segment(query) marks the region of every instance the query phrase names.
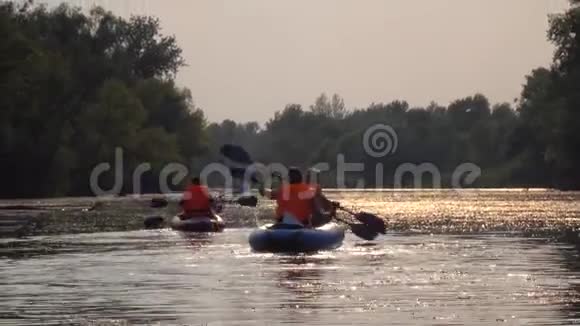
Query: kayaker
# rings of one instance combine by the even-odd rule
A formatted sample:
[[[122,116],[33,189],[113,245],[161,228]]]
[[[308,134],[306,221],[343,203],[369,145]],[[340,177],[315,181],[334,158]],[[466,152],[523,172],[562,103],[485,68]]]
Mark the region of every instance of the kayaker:
[[[314,168],[310,168],[307,172],[306,181],[314,189],[315,193],[314,199],[315,203],[313,212],[312,217],[312,225],[315,227],[321,226],[330,222],[336,214],[338,203],[333,202],[326,197],[322,192],[322,189],[319,183],[319,178],[320,170]]]
[[[277,222],[287,224],[296,224],[308,227],[312,227],[312,217],[315,211],[322,210],[320,206],[320,200],[317,199],[317,189],[305,181],[301,172],[298,168],[290,168],[288,172],[288,181],[283,182],[279,189],[275,191],[267,191],[261,188],[261,193],[265,196],[277,201],[276,216]]]
[[[188,218],[199,216],[205,216],[214,217],[212,210],[212,204],[214,201],[210,195],[207,187],[201,184],[200,178],[195,177],[191,179],[191,184],[186,189],[180,202],[183,212],[181,217]]]

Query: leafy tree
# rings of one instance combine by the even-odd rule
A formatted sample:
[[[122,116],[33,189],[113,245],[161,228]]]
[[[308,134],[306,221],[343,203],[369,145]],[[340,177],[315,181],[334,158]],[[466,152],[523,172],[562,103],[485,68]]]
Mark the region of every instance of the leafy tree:
[[[341,119],[345,117],[347,113],[345,106],[344,101],[338,94],[334,94],[330,100],[328,99],[327,94],[323,93],[316,99],[314,104],[310,106],[310,111],[315,115],[331,118],[337,119]]]
[[[52,9],[27,3],[19,7],[11,2],[1,2],[0,7],[0,147],[0,169],[4,182],[0,187],[0,197],[11,197],[62,195],[90,195],[89,176],[94,166],[105,161],[112,162],[116,148],[124,148],[127,171],[141,163],[149,162],[158,167],[164,162],[173,161],[186,163],[191,157],[202,154],[207,146],[204,114],[192,104],[190,91],[178,89],[172,80],[175,73],[184,63],[174,37],[161,35],[158,19],[150,17],[136,17],[126,20],[98,7],[87,14],[65,4]],[[150,176],[145,187],[151,191],[157,190],[155,176]],[[125,190],[130,191],[130,173],[127,172]]]
[[[527,82],[522,93],[522,97],[519,110],[521,118],[521,127],[520,131],[523,137],[527,137],[526,145],[522,146],[533,157],[541,156],[545,165],[549,170],[549,185],[567,189],[580,187],[580,172],[577,168],[580,163],[580,155],[577,150],[580,146],[580,136],[577,132],[577,128],[580,124],[580,93],[577,88],[580,83],[580,39],[578,35],[580,28],[580,7],[574,6],[565,13],[551,16],[548,38],[556,47],[553,60],[553,64],[550,70],[542,68],[534,70],[531,75],[527,77]],[[576,0],[572,4],[579,4]]]

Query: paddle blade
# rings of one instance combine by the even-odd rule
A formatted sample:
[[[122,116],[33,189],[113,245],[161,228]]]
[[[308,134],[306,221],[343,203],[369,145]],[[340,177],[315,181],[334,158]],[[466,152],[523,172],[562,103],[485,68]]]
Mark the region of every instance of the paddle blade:
[[[227,144],[220,147],[220,152],[223,156],[232,161],[239,164],[244,164],[249,165],[253,163],[252,159],[245,149],[237,145]]]
[[[236,202],[242,206],[255,207],[257,206],[258,200],[256,196],[246,196],[238,198]]]
[[[220,147],[220,152],[225,159],[221,162],[229,167],[232,177],[236,179],[246,179],[248,171],[248,167],[254,163],[247,151],[243,147],[236,145],[227,144]],[[250,171],[251,174],[249,175],[250,179],[253,183],[260,183],[255,173]]]
[[[383,234],[386,234],[386,225],[384,220],[377,216],[366,212],[362,212],[354,215],[356,219],[370,228],[375,232]]]
[[[365,240],[370,241],[374,240],[379,234],[373,230],[368,227],[367,225],[361,224],[351,224],[350,227],[351,231],[358,237]]]
[[[155,208],[162,208],[168,206],[168,201],[164,198],[160,197],[156,197],[151,199],[150,207]]]
[[[150,216],[152,217],[147,217],[144,221],[144,227],[147,229],[153,229],[162,228],[164,224],[164,218],[160,216]]]

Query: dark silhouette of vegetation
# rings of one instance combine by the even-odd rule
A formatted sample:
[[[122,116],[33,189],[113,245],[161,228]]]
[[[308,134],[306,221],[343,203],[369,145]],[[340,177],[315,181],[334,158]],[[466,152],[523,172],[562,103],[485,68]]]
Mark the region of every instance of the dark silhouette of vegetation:
[[[124,148],[124,170],[131,172],[139,163],[150,162],[153,168],[143,176],[143,191],[159,191],[158,174],[166,162],[181,162],[197,171],[205,164],[216,160],[219,146],[225,143],[244,145],[255,158],[265,163],[277,162],[305,167],[325,161],[335,168],[337,155],[343,153],[347,162],[366,163],[367,169],[346,182],[354,186],[354,179],[363,178],[366,186],[392,186],[395,168],[404,163],[432,163],[442,172],[443,184],[448,186],[454,169],[462,163],[471,162],[482,168],[482,175],[473,186],[498,187],[555,187],[565,189],[580,189],[580,133],[576,130],[580,124],[580,8],[574,6],[565,13],[551,16],[548,38],[556,47],[552,67],[534,69],[527,78],[519,102],[493,104],[481,93],[452,101],[447,107],[434,103],[426,107],[413,107],[404,101],[371,104],[367,108],[347,109],[342,98],[336,94],[329,99],[324,93],[307,110],[298,104],[289,104],[263,126],[255,122],[241,124],[228,120],[207,125],[203,112],[194,106],[190,91],[176,87],[172,78],[184,62],[175,38],[161,34],[158,20],[151,17],[133,17],[125,20],[97,7],[88,13],[64,5],[50,10],[40,6],[0,3],[0,168],[2,179],[0,197],[90,195],[89,175],[97,163],[114,161],[115,147]],[[396,152],[382,158],[375,158],[366,154],[362,145],[364,130],[378,123],[389,125],[397,131],[399,144]],[[337,185],[332,173],[324,173],[322,182],[327,186]],[[375,167],[378,162],[384,165],[384,176],[377,181]],[[124,191],[130,192],[132,173],[125,173]],[[114,180],[101,180],[103,188]]]
[[[154,181],[156,172],[164,162],[185,162],[190,157],[203,151],[206,141],[204,137],[205,120],[202,112],[194,108],[188,91],[176,88],[171,78],[185,62],[174,38],[160,35],[159,20],[149,17],[135,17],[125,20],[98,8],[86,14],[77,9],[62,5],[52,10],[28,4],[18,6],[12,3],[1,3],[0,8],[0,165],[1,176],[0,197],[74,195],[90,195],[89,176],[93,167],[100,162],[112,162],[116,147],[124,148],[124,159],[127,172],[139,162],[153,162],[153,171],[144,177]],[[145,183],[146,190],[156,191],[155,183]],[[126,173],[125,178],[130,181],[131,173]]]

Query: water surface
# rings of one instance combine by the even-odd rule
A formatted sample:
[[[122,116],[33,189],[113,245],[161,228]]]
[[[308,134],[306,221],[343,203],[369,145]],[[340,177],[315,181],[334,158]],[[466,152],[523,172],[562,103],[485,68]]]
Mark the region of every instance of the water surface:
[[[570,228],[579,217],[577,195],[563,194],[486,193],[455,198],[447,194],[421,192],[410,194],[391,193],[340,193],[334,195],[356,206],[389,215],[393,231],[373,242],[364,242],[348,234],[343,247],[338,250],[310,255],[281,255],[252,253],[246,244],[251,227],[229,228],[224,233],[188,235],[168,230],[144,230],[53,235],[0,239],[0,324],[84,324],[97,321],[138,324],[247,325],[263,324],[356,325],[567,325],[580,323],[580,269],[576,235]],[[248,212],[243,224],[259,223],[271,206],[265,203],[256,213]],[[569,235],[564,238],[527,230],[559,230]],[[223,215],[233,221],[233,209]]]

